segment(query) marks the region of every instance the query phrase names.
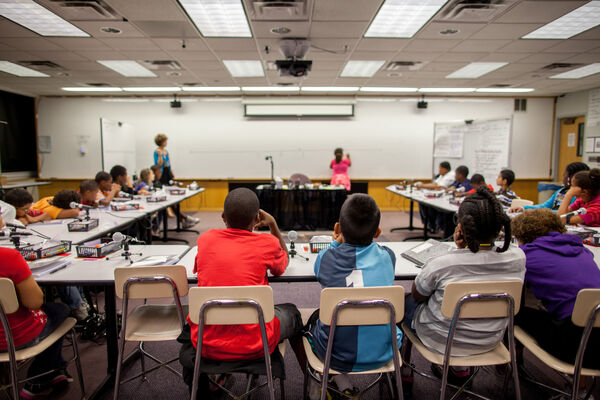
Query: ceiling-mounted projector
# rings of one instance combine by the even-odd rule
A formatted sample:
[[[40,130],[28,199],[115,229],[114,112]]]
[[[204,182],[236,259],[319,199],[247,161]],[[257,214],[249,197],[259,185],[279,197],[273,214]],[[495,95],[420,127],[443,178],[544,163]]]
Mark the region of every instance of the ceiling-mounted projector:
[[[285,76],[300,77],[306,76],[311,69],[312,65],[312,61],[308,60],[302,60],[310,48],[310,43],[307,39],[301,38],[289,38],[281,41],[279,49],[281,53],[286,59],[275,61],[280,76],[285,77]]]

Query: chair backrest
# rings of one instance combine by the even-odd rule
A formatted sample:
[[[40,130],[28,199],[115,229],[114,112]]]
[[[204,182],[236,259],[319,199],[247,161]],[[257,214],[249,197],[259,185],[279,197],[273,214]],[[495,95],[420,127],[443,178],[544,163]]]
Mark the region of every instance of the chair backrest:
[[[583,289],[578,292],[572,315],[572,322],[576,325],[582,327],[586,326],[591,313],[600,303],[600,289]],[[600,327],[600,313],[594,322],[593,327]]]
[[[333,311],[339,303],[346,301],[356,301],[385,300],[389,302],[394,306],[395,310],[396,323],[401,321],[404,316],[404,288],[401,286],[387,286],[383,287],[363,287],[355,288],[351,287],[337,288],[326,288],[321,291],[319,318],[322,323],[326,325],[331,325]],[[338,314],[337,325],[343,326],[354,325],[378,325],[389,324],[390,320],[389,310],[384,307],[347,306],[340,310]]]
[[[520,306],[522,289],[522,282],[515,280],[511,281],[479,282],[454,282],[448,283],[445,287],[441,310],[445,318],[453,318],[457,303],[465,296],[470,295],[478,295],[501,294],[505,293],[511,296],[514,301],[514,314],[517,314]],[[509,317],[507,303],[505,299],[473,301],[463,304],[459,318],[496,318]]]
[[[5,278],[0,278],[0,304],[2,304],[5,314],[11,314],[17,311],[19,307],[19,303],[15,288],[12,280]]]
[[[266,285],[262,286],[194,287],[190,289],[189,296],[189,316],[191,321],[197,325],[199,322],[199,313],[203,304],[214,300],[237,301],[242,301],[253,300],[261,306],[263,313],[265,323],[272,321],[274,317],[274,307],[273,292],[271,287]],[[242,303],[234,306],[222,307],[217,306],[206,308],[204,322],[205,324],[216,325],[259,324],[258,314],[253,306],[246,303]]]
[[[145,266],[143,267],[123,267],[115,268],[114,272],[115,282],[115,290],[116,294],[119,298],[123,298],[124,294],[124,284],[131,278],[141,278],[164,277],[172,279],[176,286],[180,297],[186,296],[189,290],[186,268],[183,266]],[[164,281],[160,282],[142,283],[132,283],[129,287],[128,297],[131,299],[143,299],[172,297],[173,293],[171,285]]]
[[[511,208],[519,208],[525,206],[529,206],[534,204],[534,202],[530,200],[522,199],[513,199],[511,203]]]

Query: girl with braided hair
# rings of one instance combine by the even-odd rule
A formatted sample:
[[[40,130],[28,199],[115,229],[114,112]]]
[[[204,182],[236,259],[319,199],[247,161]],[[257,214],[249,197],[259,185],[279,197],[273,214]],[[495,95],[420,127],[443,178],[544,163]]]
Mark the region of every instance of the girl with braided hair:
[[[493,193],[486,186],[480,186],[474,194],[466,197],[458,210],[454,240],[457,248],[441,256],[428,260],[415,280],[412,289],[412,296],[407,296],[405,311],[405,323],[413,329],[421,340],[430,350],[443,354],[451,320],[442,316],[441,307],[445,286],[451,282],[463,282],[519,280],[523,282],[525,271],[525,256],[522,250],[515,246],[510,246],[511,235],[510,220]],[[503,337],[507,324],[507,319],[479,319],[459,322],[457,328],[452,349],[452,356],[466,356],[486,352],[494,348]],[[502,247],[495,247],[495,241],[503,228],[505,235]]]
[[[596,227],[600,227],[600,169],[596,168],[587,171],[580,171],[573,176],[570,189],[567,192],[557,212],[559,216],[584,208],[587,210],[585,214],[571,216],[567,215],[565,221],[568,224],[583,224]],[[577,199],[571,204],[572,198]]]

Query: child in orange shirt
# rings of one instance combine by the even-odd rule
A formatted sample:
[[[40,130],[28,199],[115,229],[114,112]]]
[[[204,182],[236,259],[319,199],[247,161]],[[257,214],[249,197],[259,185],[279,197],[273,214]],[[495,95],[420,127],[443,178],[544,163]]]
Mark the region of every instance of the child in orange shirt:
[[[49,214],[52,219],[58,219],[77,218],[79,215],[79,208],[71,209],[70,202],[81,203],[81,198],[80,194],[72,190],[61,190],[53,197],[46,197],[41,199],[32,206],[32,209],[42,211]]]
[[[5,196],[4,201],[14,207],[16,211],[16,219],[20,221],[24,225],[26,225],[42,221],[53,219],[49,214],[39,210],[32,209],[33,197],[26,189],[20,188],[16,188],[8,191]]]

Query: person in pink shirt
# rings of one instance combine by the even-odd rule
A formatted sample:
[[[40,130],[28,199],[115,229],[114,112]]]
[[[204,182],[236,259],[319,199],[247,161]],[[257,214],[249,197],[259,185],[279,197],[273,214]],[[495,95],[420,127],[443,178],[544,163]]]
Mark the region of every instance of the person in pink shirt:
[[[348,174],[348,168],[352,165],[349,152],[344,160],[343,155],[343,148],[338,148],[334,150],[335,159],[330,162],[330,168],[333,169],[333,173],[331,181],[331,185],[343,185],[349,192],[351,187],[350,180]]]

